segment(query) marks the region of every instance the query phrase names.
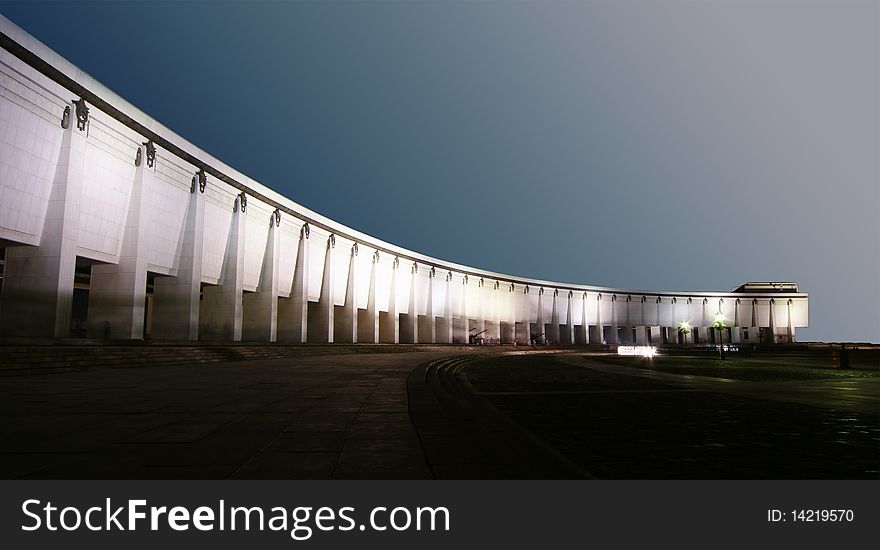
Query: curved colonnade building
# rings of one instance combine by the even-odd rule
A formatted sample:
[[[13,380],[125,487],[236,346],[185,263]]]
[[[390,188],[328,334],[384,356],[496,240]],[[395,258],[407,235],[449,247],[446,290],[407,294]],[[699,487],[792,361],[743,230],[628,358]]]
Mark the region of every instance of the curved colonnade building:
[[[559,283],[504,275],[439,260],[386,243],[310,211],[231,168],[165,128],[1,16],[0,91],[0,245],[5,253],[0,301],[0,335],[63,337],[74,335],[128,339],[153,338],[230,341],[464,343],[475,335],[506,343],[542,340],[563,344],[610,343],[712,342],[716,335],[711,326],[720,311],[726,322],[725,342],[794,341],[795,330],[808,324],[808,297],[793,284],[747,284],[732,292],[645,291]],[[676,328],[686,321],[693,328],[685,336]]]

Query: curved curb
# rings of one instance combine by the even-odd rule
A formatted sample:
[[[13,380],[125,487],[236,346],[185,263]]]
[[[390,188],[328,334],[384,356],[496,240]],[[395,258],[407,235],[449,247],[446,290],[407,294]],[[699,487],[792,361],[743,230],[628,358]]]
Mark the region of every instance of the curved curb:
[[[475,391],[462,370],[470,363],[488,356],[482,355],[467,355],[441,359],[414,369],[406,380],[410,401],[410,415],[432,470],[436,478],[459,478],[479,475],[478,479],[595,479],[595,477],[527,430],[510,419]]]

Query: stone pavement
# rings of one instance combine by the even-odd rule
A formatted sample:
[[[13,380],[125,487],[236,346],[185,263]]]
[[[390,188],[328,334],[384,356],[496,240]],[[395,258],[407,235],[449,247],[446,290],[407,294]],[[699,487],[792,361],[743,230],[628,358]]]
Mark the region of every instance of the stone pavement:
[[[608,477],[683,478],[877,477],[877,396],[876,380],[754,382],[678,375],[596,363],[598,357],[519,348],[513,356],[496,356],[512,349],[429,346],[389,351],[374,347],[360,351],[334,346],[304,346],[298,349],[272,351],[293,356],[210,363],[166,364],[132,363],[72,370],[46,366],[4,369],[0,378],[0,477],[10,479],[507,479]]]
[[[880,479],[880,396],[874,379],[758,381],[673,374],[615,364],[603,366],[600,354],[569,354],[486,357],[471,363],[463,370],[479,397],[486,399],[504,415],[595,476],[608,479]]]
[[[433,478],[408,411],[406,379],[416,365],[460,352],[454,349],[436,350],[422,352],[327,355],[214,364],[116,368],[0,378],[0,475],[5,478],[70,478],[74,479],[117,478],[238,478],[263,479],[316,478]]]
[[[86,360],[21,368],[17,363],[3,370],[0,387],[0,474],[3,478],[70,479],[468,479],[585,477],[575,468],[490,410],[473,406],[463,399],[449,400],[447,391],[436,376],[427,384],[426,366],[435,361],[498,353],[500,348],[421,346],[418,351],[385,350],[375,346],[356,351],[350,346],[305,346],[290,350],[268,348],[263,351],[294,354],[290,357],[214,363],[181,362],[163,348],[152,364],[147,361],[125,361],[125,357],[139,357],[140,349],[121,347],[100,367]],[[162,346],[144,346],[144,353],[153,353]],[[40,354],[54,357],[51,349]]]

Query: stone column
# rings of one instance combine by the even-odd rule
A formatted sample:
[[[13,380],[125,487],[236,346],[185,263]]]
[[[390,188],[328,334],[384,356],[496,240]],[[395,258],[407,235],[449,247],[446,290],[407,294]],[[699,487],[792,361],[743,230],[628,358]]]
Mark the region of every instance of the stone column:
[[[193,179],[189,201],[176,277],[157,277],[154,282],[154,291],[152,321],[152,337],[156,339],[175,339],[198,340],[199,317],[204,226],[206,175],[201,170]]]
[[[516,342],[516,318],[517,320],[515,286],[512,282],[507,285],[507,292],[504,294],[505,298],[505,305],[503,313],[499,317],[499,333],[502,343],[508,344]],[[500,318],[504,319],[503,323]]]
[[[436,322],[434,308],[434,290],[433,285],[436,273],[435,267],[431,267],[428,272],[427,289],[427,296],[425,314],[423,320],[419,322],[419,341],[432,344],[437,342],[436,327]]]
[[[359,312],[358,331],[358,342],[378,343],[380,341],[379,336],[379,314],[376,296],[376,287],[377,267],[380,255],[377,249],[373,254],[371,260],[371,272],[369,281],[367,305],[366,310]]]
[[[519,342],[529,345],[531,344],[529,306],[527,296],[529,292],[528,285],[524,285],[522,294],[519,295],[520,305],[515,326],[515,339]],[[516,302],[517,298],[513,300]]]
[[[486,322],[487,331],[486,336],[490,338],[495,338],[500,340],[501,336],[501,315],[499,305],[499,294],[500,282],[496,280],[489,291],[490,312]]]
[[[579,343],[586,345],[590,343],[589,322],[587,312],[588,302],[588,294],[585,290],[582,294],[582,319],[583,335],[581,340]]]
[[[469,324],[468,291],[468,275],[464,274],[462,278],[461,297],[459,315],[458,319],[453,319],[453,342],[463,344],[469,344]]]
[[[611,298],[611,309],[612,319],[611,332],[610,336],[609,343],[615,344],[619,344],[618,329],[618,324],[619,322],[617,308],[618,310],[617,301],[617,297],[614,293]]]
[[[243,296],[243,319],[242,340],[275,342],[277,337],[279,261],[280,257],[280,212],[276,210],[270,217],[266,244],[257,291]]]
[[[770,343],[776,343],[776,329],[775,300],[771,298],[769,301],[769,311],[768,334],[768,339]]]
[[[486,290],[484,286],[484,279],[481,277],[478,281],[476,294],[477,298],[475,323],[472,327],[468,323],[468,334],[473,335],[480,334],[480,337],[486,337],[486,315],[487,311],[486,302]]]
[[[305,223],[300,230],[300,236],[289,298],[279,300],[278,321],[278,339],[282,341],[301,343],[307,342],[309,279],[309,258],[310,247],[309,243],[310,229],[309,224]]]
[[[560,322],[557,302],[559,293],[558,289],[554,289],[552,297],[551,316],[550,325],[547,337],[553,344],[558,345],[560,342]]]
[[[76,242],[84,176],[84,161],[88,121],[81,126],[71,124],[64,130],[39,247],[7,247],[2,299],[0,303],[0,334],[11,336],[66,337],[70,335],[76,254]],[[67,106],[74,112],[79,102],[73,102]]]
[[[242,336],[244,253],[246,230],[246,219],[245,214],[247,203],[245,194],[241,193],[235,200],[223,265],[222,274],[219,286],[206,287],[203,292],[203,297],[200,309],[199,337],[203,340],[240,341]]]
[[[354,343],[358,341],[358,311],[356,299],[356,283],[355,279],[356,267],[356,260],[358,253],[358,244],[354,243],[351,248],[345,295],[345,301],[341,312],[341,316],[337,321],[339,324],[339,329],[335,336],[335,341],[345,343]]]
[[[335,264],[334,260],[335,244],[335,235],[331,234],[327,239],[321,288],[313,323],[310,321],[308,341],[322,343],[332,343],[334,334],[334,286]]]
[[[537,308],[536,333],[532,335],[534,338],[538,338],[541,342],[545,342],[547,338],[544,314],[544,307],[543,302],[544,288],[542,287],[538,290]]]
[[[708,344],[711,340],[710,334],[715,330],[711,323],[709,322],[708,303],[708,298],[703,298],[701,305],[701,328],[700,330],[703,343]]]
[[[400,330],[399,313],[396,305],[397,283],[397,271],[399,267],[399,258],[395,257],[392,262],[391,269],[392,269],[391,276],[389,302],[387,315],[383,316],[380,313],[380,337],[382,342],[389,343],[400,343]]]
[[[405,317],[405,326],[401,330],[401,341],[407,343],[418,343],[418,316],[416,306],[416,279],[418,271],[418,264],[414,261],[411,268],[410,282],[408,296],[407,313]]]
[[[453,275],[451,271],[449,271],[446,276],[446,280],[444,306],[444,325],[442,333],[442,343],[453,343],[453,317],[451,296]]]
[[[152,145],[148,142],[141,146],[141,161],[137,167],[130,198],[118,263],[94,265],[91,269],[87,334],[91,337],[103,337],[129,339],[142,339],[144,334],[145,305],[147,276],[150,200],[155,168],[155,149],[149,154]]]
[[[568,344],[570,345],[575,343],[575,338],[573,318],[573,310],[572,305],[573,291],[568,291],[565,333],[561,337],[561,343]]]

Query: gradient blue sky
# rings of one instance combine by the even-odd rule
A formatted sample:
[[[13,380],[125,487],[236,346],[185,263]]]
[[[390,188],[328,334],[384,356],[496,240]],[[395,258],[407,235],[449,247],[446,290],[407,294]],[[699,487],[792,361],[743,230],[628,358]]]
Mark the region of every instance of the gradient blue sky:
[[[878,2],[870,1],[482,3],[449,2],[217,3],[55,3],[2,1],[0,12],[134,104],[196,144],[268,186],[321,213],[380,238],[437,257],[497,271],[562,281],[648,289],[728,290],[748,280],[796,280],[811,296],[811,328],[800,331],[799,340],[880,340],[880,235]]]

